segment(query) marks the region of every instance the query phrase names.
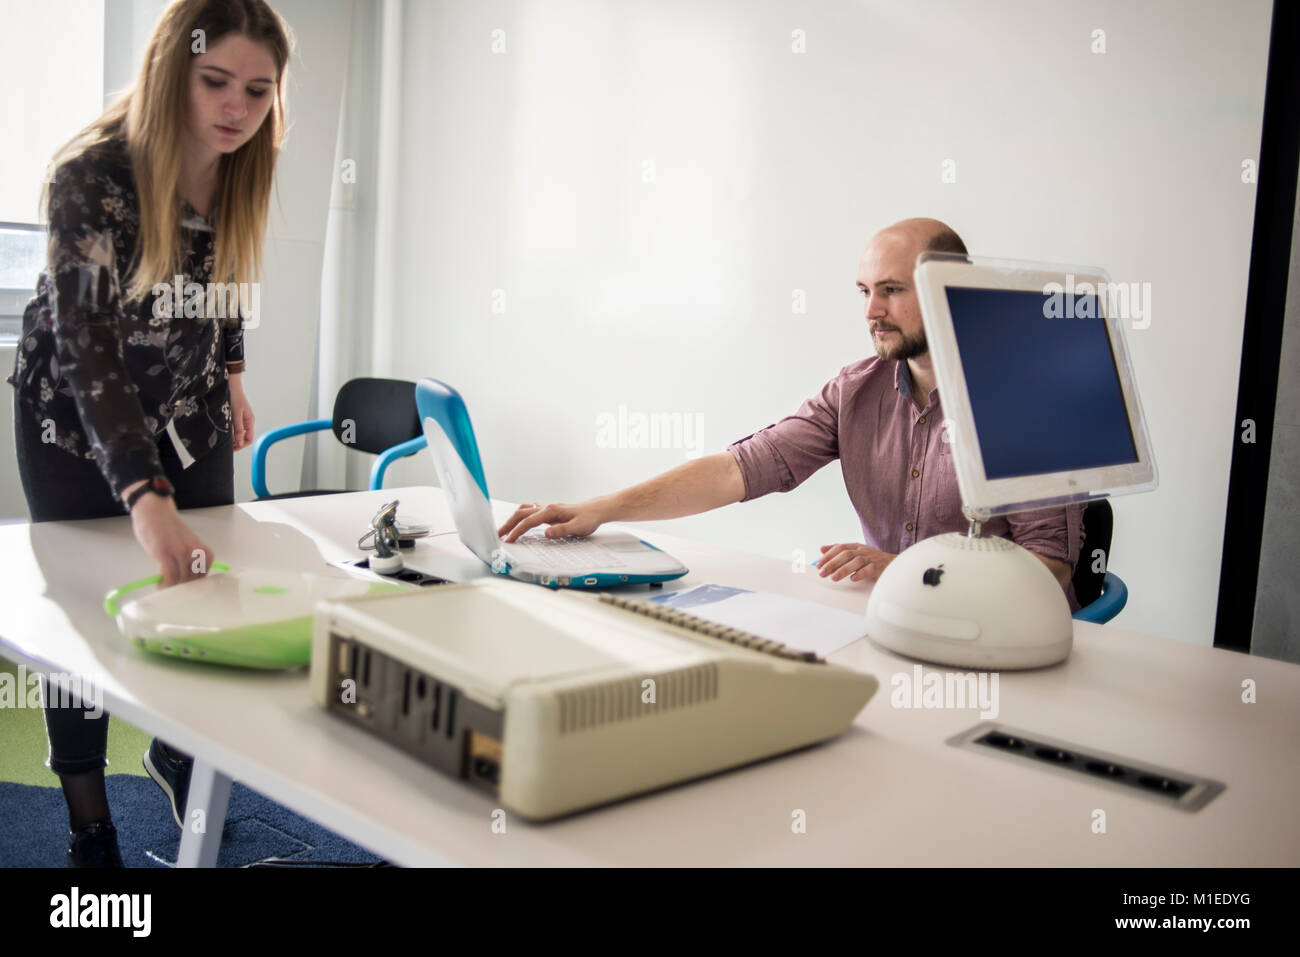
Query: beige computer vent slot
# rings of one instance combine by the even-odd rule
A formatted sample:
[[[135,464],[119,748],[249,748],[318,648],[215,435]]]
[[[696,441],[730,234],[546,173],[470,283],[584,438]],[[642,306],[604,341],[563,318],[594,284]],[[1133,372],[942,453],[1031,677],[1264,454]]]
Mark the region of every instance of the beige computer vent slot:
[[[559,693],[562,734],[588,729],[612,722],[661,714],[679,708],[692,706],[716,699],[718,692],[718,670],[716,664],[706,664],[671,672],[606,682]]]

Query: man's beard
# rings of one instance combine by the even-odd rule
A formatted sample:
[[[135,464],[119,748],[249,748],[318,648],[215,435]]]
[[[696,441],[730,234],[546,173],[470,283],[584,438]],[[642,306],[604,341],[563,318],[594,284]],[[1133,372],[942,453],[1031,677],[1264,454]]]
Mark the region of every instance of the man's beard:
[[[894,328],[897,340],[888,346],[872,333],[873,343],[877,356],[884,360],[907,360],[925,355],[928,351],[928,344],[923,331],[912,338]]]

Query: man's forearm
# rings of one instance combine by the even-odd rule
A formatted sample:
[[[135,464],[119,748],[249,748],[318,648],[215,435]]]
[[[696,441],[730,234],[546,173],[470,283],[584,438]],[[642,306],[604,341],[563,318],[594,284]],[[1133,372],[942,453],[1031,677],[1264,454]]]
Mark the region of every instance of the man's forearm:
[[[634,521],[672,519],[700,513],[742,500],[745,494],[743,475],[730,452],[723,452],[691,461],[642,483],[597,500],[608,521]]]

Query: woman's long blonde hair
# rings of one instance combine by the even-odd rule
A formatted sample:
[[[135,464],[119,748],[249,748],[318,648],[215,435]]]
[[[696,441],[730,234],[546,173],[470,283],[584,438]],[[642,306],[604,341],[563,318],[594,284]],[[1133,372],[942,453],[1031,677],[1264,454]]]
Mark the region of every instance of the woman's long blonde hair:
[[[276,161],[286,133],[285,90],[291,45],[290,29],[263,0],[175,0],[163,13],[154,29],[137,82],[97,119],[57,152],[51,164],[56,180],[60,165],[97,149],[124,131],[141,215],[126,297],[130,300],[142,299],[158,281],[168,283],[181,272],[180,209],[181,136],[186,127],[191,60],[200,37],[206,49],[228,34],[240,34],[269,48],[276,62],[277,80],[269,113],[254,136],[238,150],[220,157],[213,282],[252,282],[260,275],[262,248]],[[48,211],[49,183],[42,204]]]

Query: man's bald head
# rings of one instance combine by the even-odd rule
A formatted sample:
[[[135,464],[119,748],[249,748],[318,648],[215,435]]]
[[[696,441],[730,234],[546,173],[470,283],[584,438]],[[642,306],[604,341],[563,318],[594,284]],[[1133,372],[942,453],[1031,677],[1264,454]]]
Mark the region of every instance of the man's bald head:
[[[902,220],[880,231],[872,241],[883,237],[898,240],[913,246],[918,256],[926,251],[967,254],[967,248],[958,234],[944,222],[935,219],[919,217]]]
[[[926,355],[927,345],[912,278],[917,258],[924,252],[931,251],[966,254],[967,250],[961,238],[944,222],[927,218],[914,218],[901,221],[877,233],[867,245],[859,265],[858,286],[865,296],[865,312],[878,356],[884,359],[909,359]]]

